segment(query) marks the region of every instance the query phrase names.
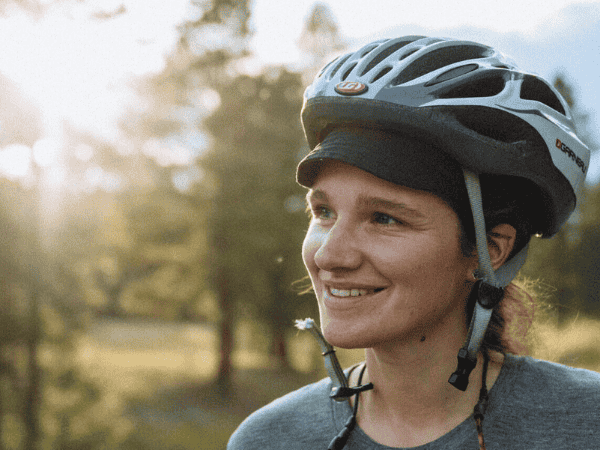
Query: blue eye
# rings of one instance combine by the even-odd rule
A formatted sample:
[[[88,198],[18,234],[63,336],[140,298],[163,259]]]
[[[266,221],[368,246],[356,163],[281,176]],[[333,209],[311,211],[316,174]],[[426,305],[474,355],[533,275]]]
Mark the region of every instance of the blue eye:
[[[378,213],[374,213],[373,218],[374,222],[384,225],[392,225],[401,224],[401,222],[394,218],[386,214],[377,212]]]
[[[312,215],[314,219],[327,220],[331,219],[333,216],[333,212],[328,208],[324,206],[319,206],[312,209]]]

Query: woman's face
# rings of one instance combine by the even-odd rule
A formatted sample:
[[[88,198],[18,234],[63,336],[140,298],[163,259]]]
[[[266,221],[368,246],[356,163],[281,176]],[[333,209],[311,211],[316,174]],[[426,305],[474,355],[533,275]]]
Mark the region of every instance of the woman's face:
[[[307,196],[312,218],[303,246],[303,257],[318,299],[323,331],[330,344],[344,348],[366,348],[399,341],[416,342],[424,338],[444,338],[450,333],[466,333],[465,302],[471,287],[471,274],[476,265],[475,257],[465,257],[460,250],[460,228],[458,216],[443,200],[432,194],[389,183],[355,167],[331,160],[322,170]]]

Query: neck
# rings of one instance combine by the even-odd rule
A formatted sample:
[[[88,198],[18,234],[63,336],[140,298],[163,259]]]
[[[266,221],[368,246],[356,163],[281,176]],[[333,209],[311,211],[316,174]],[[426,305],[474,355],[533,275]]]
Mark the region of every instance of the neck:
[[[448,383],[448,379],[455,369],[457,362],[456,355],[462,343],[455,345],[456,350],[440,349],[436,343],[423,342],[418,345],[405,350],[378,348],[371,348],[366,350],[367,373],[370,381],[378,388],[371,399],[377,404],[384,404],[391,408],[396,414],[411,417],[425,415],[430,416],[433,411],[445,411],[450,403],[454,401],[460,402],[470,390],[464,393],[458,390]],[[477,373],[472,373],[470,387],[478,383],[472,383]]]
[[[449,350],[448,341],[438,345],[432,342],[419,342],[419,345],[405,350],[394,348],[371,348],[366,350],[366,359],[367,369],[362,383],[372,382],[375,387],[372,391],[362,392],[358,418],[358,422],[362,429],[375,440],[385,445],[407,447],[422,445],[437,439],[457,426],[471,415],[478,400],[482,373],[483,360],[481,356],[476,367],[471,374],[469,386],[465,392],[459,391],[447,382],[456,367],[456,355],[462,343],[455,344],[456,350]],[[501,366],[490,365],[488,376],[488,389],[493,385]]]

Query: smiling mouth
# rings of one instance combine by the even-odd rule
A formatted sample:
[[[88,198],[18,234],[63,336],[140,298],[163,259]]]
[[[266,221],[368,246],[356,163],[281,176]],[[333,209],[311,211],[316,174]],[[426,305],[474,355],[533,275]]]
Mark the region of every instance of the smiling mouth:
[[[373,294],[383,291],[384,288],[368,289],[353,289],[347,290],[341,289],[329,288],[330,293],[334,296],[339,297],[355,297]]]

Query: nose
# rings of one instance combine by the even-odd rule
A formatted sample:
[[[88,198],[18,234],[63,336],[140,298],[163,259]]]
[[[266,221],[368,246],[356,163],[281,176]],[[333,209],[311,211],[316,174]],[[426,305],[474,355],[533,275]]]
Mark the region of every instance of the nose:
[[[338,220],[334,226],[327,230],[322,237],[319,247],[314,256],[315,263],[321,270],[330,271],[334,271],[356,269],[361,265],[362,257],[358,244],[357,236],[351,225]]]

